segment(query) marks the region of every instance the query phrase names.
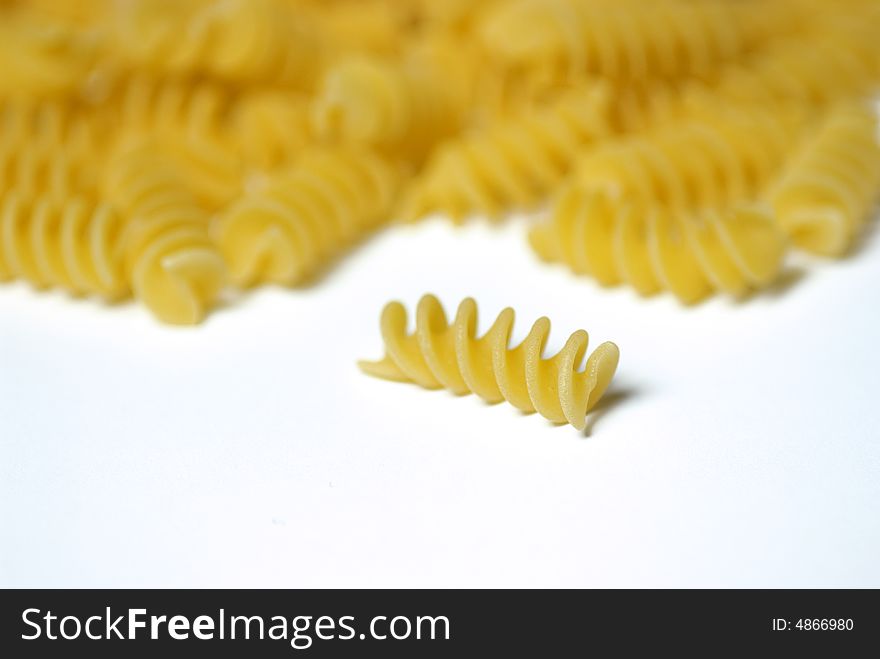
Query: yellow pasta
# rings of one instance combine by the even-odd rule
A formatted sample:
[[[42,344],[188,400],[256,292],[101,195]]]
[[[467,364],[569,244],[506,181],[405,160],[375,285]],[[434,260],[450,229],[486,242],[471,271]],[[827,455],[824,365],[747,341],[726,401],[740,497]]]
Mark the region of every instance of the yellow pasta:
[[[50,197],[30,199],[13,191],[5,195],[0,212],[0,279],[20,278],[28,281],[37,287],[59,287],[75,294],[96,294],[108,299],[116,299],[126,295],[127,287],[123,270],[120,238],[122,225],[119,215],[105,203],[95,202],[83,197],[73,197],[61,200]]]
[[[245,172],[243,160],[232,144],[199,136],[187,136],[175,141],[166,139],[161,142],[165,145],[164,151],[177,168],[184,183],[192,192],[202,206],[212,211],[216,211],[222,209],[238,196],[243,189]]]
[[[797,35],[774,42],[750,57],[727,68],[712,85],[693,84],[684,92],[683,105],[687,111],[710,111],[725,104],[734,104],[745,109],[757,106],[784,106],[796,103],[805,107],[821,108],[842,98],[862,97],[877,90],[880,85],[880,51],[876,43],[876,35],[880,27],[880,12],[877,19],[863,21],[861,17],[845,17],[837,13],[830,16],[823,15],[823,23]]]
[[[75,26],[81,28],[92,29],[105,23],[115,0],[26,0],[22,2],[11,0],[10,4],[27,10],[37,20],[47,21],[53,25]],[[0,2],[0,7],[4,3]]]
[[[717,71],[714,75],[698,79],[670,80],[653,78],[640,83],[630,82],[618,84],[614,90],[613,114],[616,127],[622,132],[642,133],[666,125],[735,112],[745,115],[789,112],[794,106],[808,112],[820,110],[841,99],[865,97],[877,90],[880,82],[880,52],[874,42],[880,23],[854,24],[835,14],[827,18],[821,29],[817,26],[769,42]]]
[[[652,133],[630,137],[601,146],[585,155],[576,166],[576,177],[589,188],[602,191],[614,198],[633,197],[641,201],[650,201],[675,208],[720,207],[734,202],[757,198],[781,167],[787,153],[795,144],[801,121],[789,113],[754,113],[746,116],[731,114],[689,122],[682,125],[675,124]]]
[[[846,104],[832,110],[818,131],[806,139],[801,150],[788,166],[774,191],[772,198],[778,222],[796,245],[806,250],[828,256],[839,256],[848,249],[873,211],[880,191],[880,137],[876,112],[865,104]]]
[[[497,219],[508,212],[553,204],[550,218],[530,234],[534,247],[545,260],[562,262],[607,284],[628,283],[644,294],[667,289],[687,303],[719,290],[739,297],[772,281],[783,260],[785,236],[804,249],[827,255],[842,255],[857,237],[880,187],[872,114],[858,104],[880,92],[880,3],[873,0],[381,0],[0,0],[0,276],[112,299],[132,294],[166,322],[192,324],[204,317],[228,280],[239,286],[306,283],[361,237],[397,219],[414,220],[439,212],[458,222],[473,214]]]
[[[431,159],[407,196],[403,210],[404,219],[414,219],[433,212],[445,212],[458,221],[473,213],[482,213],[494,218],[513,207],[532,207],[568,174],[572,163],[585,147],[609,133],[607,89],[601,85],[593,85],[566,94],[549,106],[496,124],[474,135],[460,138],[440,147]]]
[[[415,161],[420,160],[432,145],[460,130],[464,107],[462,101],[448,92],[454,81],[437,66],[413,63],[395,64],[373,57],[360,56],[344,60],[329,70],[315,100],[313,117],[316,130],[319,135],[349,143],[366,145],[408,155]]]
[[[273,90],[260,90],[248,93],[237,102],[232,113],[231,124],[237,149],[251,169],[270,172],[291,164],[314,139],[310,119],[310,97],[298,93]]]
[[[773,283],[779,273],[785,252],[785,240],[769,213],[757,207],[739,205],[723,210],[707,209],[697,212],[673,210],[658,204],[630,199],[611,200],[607,195],[574,183],[560,195],[548,220],[530,231],[530,244],[544,260],[565,263],[576,273],[594,277],[605,286],[627,283],[642,295],[650,295],[667,289],[685,304],[698,302],[716,290],[738,297]]]
[[[756,41],[781,23],[780,12],[772,10],[775,3],[734,2],[707,0],[700,2],[682,2],[678,0],[653,0],[649,3],[635,1],[557,0],[517,0],[502,4],[484,17],[481,35],[488,51],[503,62],[593,72],[612,78],[641,79],[651,76],[705,75],[721,63],[740,55]]]
[[[43,193],[51,192],[57,195],[62,195],[78,187],[78,180],[83,170],[77,167],[76,161],[64,152],[45,147],[4,148],[0,153],[0,190],[17,190],[29,197]]]
[[[161,78],[140,75],[128,77],[118,88],[113,90],[103,109],[103,117],[108,124],[114,125],[130,139],[140,136],[160,136],[176,138],[194,135],[207,139],[221,140],[220,134],[225,128],[225,122],[233,101],[230,91],[218,84],[191,78]]]
[[[507,0],[415,0],[418,24],[426,31],[447,31],[461,36],[470,33],[486,13]],[[394,3],[398,0],[388,0]]]
[[[302,283],[333,258],[343,248],[374,230],[386,220],[397,189],[399,176],[396,168],[382,158],[366,150],[347,148],[324,150],[304,155],[291,171],[273,176],[260,189],[241,198],[219,217],[213,233],[230,269],[233,281],[240,286],[271,282],[287,285]]]
[[[104,189],[106,196],[123,217],[125,222],[121,239],[125,272],[133,294],[141,301],[163,322],[185,325],[199,322],[214,302],[225,280],[226,270],[221,254],[211,241],[208,232],[208,214],[181,180],[179,173],[170,160],[149,142],[124,147],[109,165]]]
[[[78,90],[97,57],[99,44],[95,36],[58,23],[39,18],[26,12],[0,8],[0,94],[20,95],[27,94],[46,97],[73,93]]]
[[[157,74],[181,74],[204,73],[231,80],[244,82],[274,81],[306,87],[313,85],[319,66],[321,45],[306,17],[292,13],[280,4],[269,0],[225,0],[218,2],[203,0],[132,0],[118,5],[114,45],[122,56],[136,65]]]
[[[456,394],[474,393],[491,404],[505,400],[527,414],[535,412],[556,423],[568,423],[580,430],[585,429],[587,412],[595,406],[609,385],[618,365],[619,351],[615,343],[602,343],[590,356],[581,370],[588,345],[588,335],[583,329],[572,334],[561,351],[549,359],[543,357],[550,331],[550,322],[546,317],[536,321],[527,337],[517,347],[510,347],[514,317],[513,309],[504,309],[484,336],[477,337],[477,305],[470,297],[460,304],[455,318],[450,324],[440,303],[434,296],[426,295],[420,300],[416,312],[415,333],[407,334],[407,312],[401,303],[392,302],[383,309],[381,320],[381,330],[386,352],[382,360],[375,362],[363,361],[359,363],[362,370],[371,375],[396,381],[411,382],[430,389],[445,388]]]
[[[95,168],[100,161],[99,144],[94,125],[66,104],[50,102],[9,101],[0,105],[0,198],[7,190],[14,190],[19,194],[29,198],[50,193],[58,198],[77,191],[93,191],[95,183]]]
[[[391,0],[387,2],[378,2],[366,0],[348,0],[331,4],[326,2],[317,3],[311,16],[327,42],[327,47],[335,52],[348,53],[355,52],[389,56],[398,52],[402,43],[401,33],[407,27],[408,17],[398,6],[406,1]]]

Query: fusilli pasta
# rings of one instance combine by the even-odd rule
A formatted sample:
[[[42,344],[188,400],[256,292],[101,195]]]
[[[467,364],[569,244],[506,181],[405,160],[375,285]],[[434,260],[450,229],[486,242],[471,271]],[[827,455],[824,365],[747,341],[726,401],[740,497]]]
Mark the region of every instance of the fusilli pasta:
[[[595,406],[609,385],[618,365],[619,351],[615,344],[608,342],[602,344],[590,355],[582,371],[581,365],[587,352],[588,336],[582,329],[572,334],[561,351],[549,359],[543,357],[550,330],[550,320],[540,318],[520,345],[510,348],[514,316],[512,308],[504,309],[484,336],[477,337],[477,305],[470,297],[461,303],[453,323],[449,323],[441,304],[434,296],[426,295],[420,300],[416,312],[416,328],[413,334],[407,334],[407,316],[405,308],[398,302],[389,303],[381,314],[381,330],[386,352],[385,357],[377,362],[362,361],[358,364],[365,373],[382,378],[413,383],[430,389],[445,388],[456,394],[474,393],[492,404],[505,400],[527,414],[535,412],[556,423],[568,423],[581,431],[586,427],[586,413]]]
[[[274,90],[262,90],[248,93],[239,99],[232,112],[231,123],[237,150],[250,168],[266,172],[270,172],[291,164],[313,140],[313,133],[310,123],[310,97],[301,94]]]
[[[643,296],[667,289],[685,304],[697,303],[715,289],[740,298],[750,290],[767,286],[775,280],[783,261],[785,242],[770,214],[757,207],[735,206],[725,210],[707,209],[690,213],[632,199],[612,199],[585,186],[573,184],[561,194],[548,221],[532,229],[530,239],[533,248],[545,260],[563,262],[576,273],[592,276],[604,285],[627,283]]]
[[[68,198],[62,201],[48,197],[31,200],[13,192],[6,195],[0,209],[0,279],[21,278],[38,287],[60,287],[74,294],[96,294],[108,299],[118,299],[127,293],[127,285],[123,272],[120,246],[121,220],[110,206],[80,197]]]
[[[172,161],[153,145],[145,142],[123,147],[111,161],[104,187],[104,194],[125,219],[121,238],[125,273],[133,293],[162,321],[173,324],[193,324],[200,321],[214,302],[225,280],[226,269],[221,255],[208,235],[208,214],[184,184]]]
[[[779,12],[772,11],[774,3],[730,2],[711,0],[700,2],[682,2],[678,0],[654,0],[650,3],[626,1],[616,2],[597,2],[593,0],[517,0],[500,4],[497,10],[486,15],[480,34],[489,52],[503,62],[555,67],[576,71],[590,71],[610,78],[641,79],[651,76],[705,75],[720,63],[734,58],[775,27],[781,28]]]
[[[321,41],[306,16],[293,14],[281,4],[267,0],[223,0],[216,2],[201,0],[133,0],[118,4],[115,46],[119,53],[137,66],[158,74],[206,74],[239,82],[278,82],[309,88],[313,85],[322,59]]]
[[[360,56],[340,62],[327,73],[314,105],[314,123],[318,134],[350,143],[366,145],[409,155],[419,161],[435,143],[453,134],[460,128],[464,108],[449,91],[450,84],[436,67],[394,64],[375,58]]]
[[[816,133],[806,139],[801,150],[788,166],[772,195],[777,220],[795,244],[808,251],[831,256],[842,255],[853,241],[875,207],[880,190],[880,146],[876,111],[863,104],[846,104],[833,110]]]
[[[386,219],[398,185],[398,173],[393,165],[371,152],[357,149],[331,149],[305,154],[294,168],[271,178],[258,191],[247,194],[232,205],[217,221],[214,234],[228,264],[234,281],[241,286],[272,282],[288,285],[300,284],[329,261],[344,247],[378,227]]]
[[[747,116],[729,114],[666,127],[653,133],[624,138],[601,146],[583,156],[576,166],[576,178],[590,188],[603,191],[615,198],[631,197],[668,205],[674,208],[719,207],[738,201],[756,198],[777,173],[785,159],[786,152],[795,144],[801,122],[800,118],[787,113],[753,113]]]
[[[503,121],[474,135],[451,141],[438,149],[406,197],[403,208],[404,219],[415,219],[432,212],[444,211],[458,221],[473,213],[483,213],[494,218],[512,207],[532,207],[568,174],[572,163],[585,147],[609,133],[607,89],[601,84],[569,92],[548,107]]]

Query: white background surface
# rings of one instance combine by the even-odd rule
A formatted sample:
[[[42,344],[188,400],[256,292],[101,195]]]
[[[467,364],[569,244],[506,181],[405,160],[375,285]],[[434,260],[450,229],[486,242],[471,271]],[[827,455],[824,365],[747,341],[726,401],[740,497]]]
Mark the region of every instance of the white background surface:
[[[841,263],[813,263],[783,289],[738,304],[721,298],[687,310],[665,295],[645,301],[626,289],[605,290],[533,259],[518,223],[497,230],[476,223],[460,230],[438,222],[389,232],[352,254],[315,287],[304,291],[263,290],[217,312],[199,329],[164,328],[133,304],[111,309],[18,285],[0,287],[0,580],[4,586],[614,586],[880,586],[880,236],[874,234],[854,257]],[[605,339],[617,341],[623,356],[608,406],[593,415],[587,436],[511,408],[365,377],[355,368],[355,359],[382,355],[377,317],[384,302],[397,297],[411,308],[425,291],[435,292],[451,311],[466,294],[479,300],[483,329],[505,305],[517,309],[517,340],[540,314],[553,319],[552,349],[559,349],[573,329],[588,329],[594,346]]]

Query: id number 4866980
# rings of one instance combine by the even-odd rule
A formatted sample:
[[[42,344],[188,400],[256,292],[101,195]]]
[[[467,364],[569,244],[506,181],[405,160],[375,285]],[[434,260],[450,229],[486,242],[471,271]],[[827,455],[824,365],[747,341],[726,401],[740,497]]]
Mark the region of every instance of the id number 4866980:
[[[794,623],[790,620],[779,618],[772,619],[772,631],[786,631],[790,630],[803,631],[852,631],[854,627],[854,621],[850,618],[828,619],[823,618],[821,619],[800,618]]]

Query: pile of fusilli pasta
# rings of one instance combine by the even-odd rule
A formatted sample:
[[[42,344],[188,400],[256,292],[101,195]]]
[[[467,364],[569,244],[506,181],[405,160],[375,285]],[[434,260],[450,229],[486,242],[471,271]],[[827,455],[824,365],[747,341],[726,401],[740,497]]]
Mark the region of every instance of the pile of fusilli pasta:
[[[550,206],[528,233],[537,255],[609,284],[626,283],[645,296],[666,289],[688,304],[717,291],[739,296],[774,282],[790,246],[833,257],[846,253],[872,212],[880,187],[880,150],[872,95],[880,82],[880,3],[873,0],[117,0],[0,0],[0,277],[115,300],[134,297],[165,323],[192,324],[203,319],[227,287],[249,287],[269,282],[295,286],[320,275],[344,249],[393,220],[417,220],[435,212],[458,220]]]

